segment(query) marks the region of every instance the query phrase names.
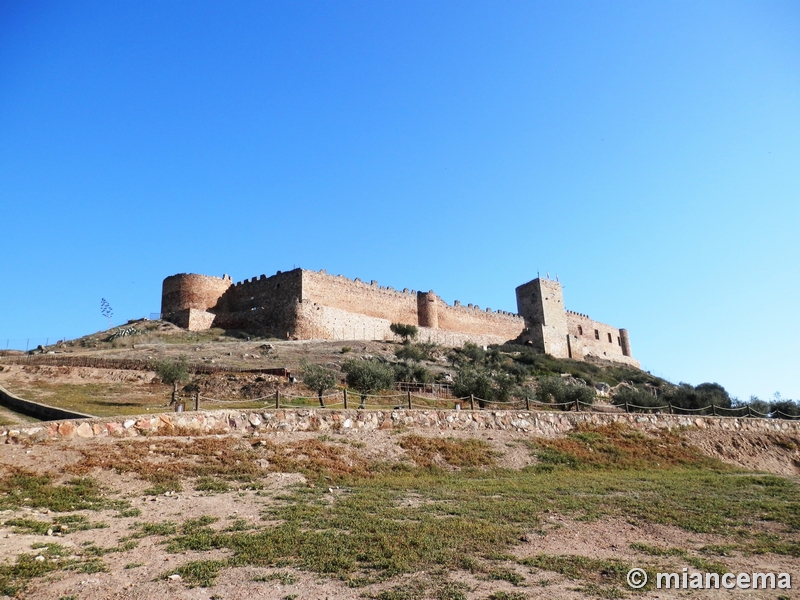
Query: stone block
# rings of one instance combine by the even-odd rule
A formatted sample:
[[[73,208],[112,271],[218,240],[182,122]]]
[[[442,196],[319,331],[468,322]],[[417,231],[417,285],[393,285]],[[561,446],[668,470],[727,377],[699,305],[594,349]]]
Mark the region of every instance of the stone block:
[[[75,430],[75,434],[79,437],[84,438],[90,438],[94,437],[94,434],[92,426],[89,423],[85,422],[79,425]]]

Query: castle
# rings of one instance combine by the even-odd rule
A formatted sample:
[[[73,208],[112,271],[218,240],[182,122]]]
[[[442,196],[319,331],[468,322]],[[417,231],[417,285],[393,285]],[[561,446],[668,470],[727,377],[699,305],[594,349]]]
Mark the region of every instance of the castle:
[[[639,367],[632,355],[627,331],[592,320],[589,316],[564,309],[562,284],[546,278],[537,278],[516,288],[518,314],[454,302],[451,307],[433,292],[401,291],[371,283],[300,268],[234,283],[229,276],[217,277],[195,274],[175,274],[163,281],[161,314],[163,318],[191,331],[200,331],[215,327],[240,330],[287,339],[318,339],[369,340],[393,339],[390,323],[418,325],[420,339],[455,346],[470,341],[481,345],[500,344],[511,341],[528,344],[555,357],[582,360],[590,356]]]

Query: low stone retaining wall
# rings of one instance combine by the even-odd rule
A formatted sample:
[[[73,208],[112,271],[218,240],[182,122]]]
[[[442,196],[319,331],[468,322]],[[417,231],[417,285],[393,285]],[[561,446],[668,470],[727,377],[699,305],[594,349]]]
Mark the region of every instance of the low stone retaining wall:
[[[92,415],[72,411],[24,399],[17,396],[0,386],[0,405],[19,413],[45,421],[49,421],[65,419],[79,419],[92,418]]]
[[[621,423],[646,431],[687,427],[735,432],[780,432],[800,436],[800,421],[755,418],[628,414],[620,413],[517,411],[397,410],[371,411],[317,409],[281,409],[277,410],[230,410],[171,413],[143,416],[54,421],[23,428],[0,428],[0,440],[37,442],[51,439],[109,437],[130,437],[148,435],[183,435],[224,434],[241,435],[274,432],[362,432],[402,427],[451,431],[510,430],[546,437],[565,433],[584,423],[598,425],[613,423]]]

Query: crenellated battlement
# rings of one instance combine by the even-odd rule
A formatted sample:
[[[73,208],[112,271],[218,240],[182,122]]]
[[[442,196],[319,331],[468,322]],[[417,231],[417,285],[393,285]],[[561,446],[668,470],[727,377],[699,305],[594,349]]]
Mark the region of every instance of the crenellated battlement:
[[[451,306],[431,290],[425,292],[407,288],[400,290],[371,281],[298,268],[268,276],[264,274],[234,283],[228,274],[221,278],[194,274],[173,275],[164,280],[162,302],[163,317],[192,331],[219,327],[290,339],[392,339],[391,322],[419,326],[421,339],[457,345],[469,341],[480,344],[513,342],[526,344],[554,356],[581,359],[590,356],[639,365],[630,355],[630,342],[627,332],[592,320],[586,314],[564,309],[561,284],[556,280],[538,278],[517,288],[518,314],[455,301]]]

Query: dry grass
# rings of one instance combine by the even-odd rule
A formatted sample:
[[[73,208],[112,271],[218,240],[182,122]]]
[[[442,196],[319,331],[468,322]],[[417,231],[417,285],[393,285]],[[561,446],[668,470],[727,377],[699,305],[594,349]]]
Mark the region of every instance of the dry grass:
[[[262,474],[262,470],[256,462],[260,455],[245,442],[229,437],[223,438],[206,437],[185,441],[172,438],[158,438],[145,441],[124,441],[108,446],[89,446],[81,449],[82,458],[68,469],[75,474],[85,474],[94,469],[114,470],[119,473],[131,472],[155,485],[149,492],[156,493],[172,490],[180,490],[180,479],[184,477],[216,477],[231,481],[251,482]]]
[[[400,439],[398,443],[407,453],[412,460],[420,467],[426,468],[447,466],[459,468],[470,467],[488,467],[494,465],[496,454],[485,441],[474,439],[432,438],[415,435],[409,435]]]
[[[551,439],[539,439],[531,445],[544,465],[562,465],[572,468],[603,468],[646,469],[655,467],[678,467],[687,466],[716,468],[724,468],[719,462],[709,458],[677,434],[665,430],[648,435],[620,424],[610,424],[599,426],[581,426],[574,432],[563,438]]]

